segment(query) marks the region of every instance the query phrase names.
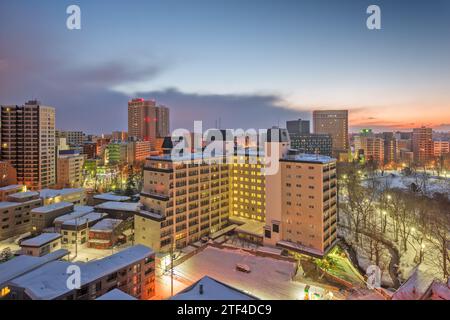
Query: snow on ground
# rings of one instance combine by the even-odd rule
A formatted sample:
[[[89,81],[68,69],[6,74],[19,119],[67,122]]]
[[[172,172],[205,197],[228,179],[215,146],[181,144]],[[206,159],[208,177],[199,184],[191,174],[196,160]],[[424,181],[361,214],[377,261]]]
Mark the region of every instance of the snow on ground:
[[[175,268],[175,274],[193,282],[197,281],[207,275],[222,282],[262,299],[286,299],[291,300],[304,299],[304,294],[305,284],[291,280],[296,272],[296,264],[292,262],[254,255],[243,250],[223,249],[212,247],[207,247],[206,249],[189,259]],[[251,271],[250,273],[241,272],[236,270],[236,264],[244,264],[250,267]],[[324,290],[319,287],[312,287],[309,293],[325,294]]]
[[[408,190],[412,183],[421,184],[422,182],[420,178],[421,173],[416,174],[420,177],[416,178],[415,175],[405,176],[398,172],[386,172],[384,176],[378,176],[374,178],[376,182],[380,183],[380,186],[388,186],[393,189],[399,189]],[[450,178],[439,177],[430,175],[426,183],[426,195],[432,195],[437,192],[440,193],[446,193],[450,192]],[[366,179],[363,183],[364,186],[368,186],[372,179]]]

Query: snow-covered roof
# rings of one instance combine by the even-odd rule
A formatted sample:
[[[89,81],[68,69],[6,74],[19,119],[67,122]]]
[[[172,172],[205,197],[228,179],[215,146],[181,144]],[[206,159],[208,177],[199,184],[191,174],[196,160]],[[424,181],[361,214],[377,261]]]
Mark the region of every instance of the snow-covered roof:
[[[97,298],[96,300],[137,300],[136,298],[130,295],[129,295],[118,289],[113,289],[107,293]]]
[[[131,198],[127,196],[123,196],[117,195],[113,193],[102,193],[104,194],[99,194],[94,196],[94,199],[101,200],[109,201],[113,201],[120,202],[129,201]]]
[[[141,204],[137,202],[138,203],[118,202],[112,201],[108,201],[95,206],[96,209],[109,210],[125,211],[136,212],[141,206]]]
[[[84,189],[82,188],[66,188],[64,189],[59,190],[51,189],[43,189],[39,191],[40,195],[40,197],[44,199],[58,197],[56,196],[61,196],[70,194],[84,192]]]
[[[285,241],[280,241],[278,242],[277,243],[277,247],[278,246],[296,251],[297,251],[313,255],[314,256],[323,256],[324,252],[323,252],[319,250],[304,246],[296,243]]]
[[[76,218],[64,221],[62,225],[63,228],[69,226],[81,226],[85,224],[89,224],[95,222],[104,218],[108,214],[95,212],[91,212],[78,218]]]
[[[245,293],[226,284],[209,277],[210,276],[206,276],[201,279],[192,285],[171,298],[171,300],[258,300],[258,298]]]
[[[144,259],[154,253],[152,249],[142,245],[136,245],[105,258],[84,263],[75,263],[64,261],[54,261],[44,265],[37,269],[19,277],[10,282],[12,286],[23,288],[27,294],[34,300],[52,300],[70,292],[67,286],[67,281],[70,275],[67,272],[67,268],[72,265],[76,265],[80,267],[81,275],[81,286],[85,285]]]
[[[57,233],[42,233],[41,235],[22,241],[20,245],[23,247],[39,247],[58,239],[62,237],[61,234]]]
[[[0,209],[4,209],[16,206],[22,205],[24,203],[13,202],[9,202],[3,201],[5,202],[0,202]]]
[[[6,262],[0,264],[0,287],[13,279],[33,270],[51,261],[58,259],[62,257],[68,253],[68,250],[61,249],[41,257],[37,257],[25,255],[18,256]]]
[[[434,281],[431,287],[431,289],[430,296],[425,298],[432,300],[450,300],[450,286],[444,283],[436,281]]]
[[[336,162],[336,159],[328,156],[312,154],[299,154],[297,155],[289,155],[283,158],[282,160],[299,162],[304,162],[311,163],[309,162],[323,164],[329,163]]]
[[[15,184],[17,185],[10,185],[3,187],[0,188],[0,191],[8,191],[21,188],[25,187],[22,185]]]
[[[67,202],[58,202],[60,203],[56,203],[40,207],[36,208],[35,208],[30,212],[35,213],[44,214],[55,211],[56,210],[67,208],[71,208],[73,207],[73,203]]]
[[[34,191],[29,191],[25,192],[20,192],[12,194],[11,193],[8,197],[14,198],[17,199],[22,199],[30,197],[39,196],[39,193]]]
[[[62,223],[66,221],[74,219],[79,218],[88,214],[89,213],[94,211],[94,208],[91,206],[75,206],[73,212],[55,218],[54,223],[54,224],[58,223]]]
[[[430,287],[434,280],[434,276],[421,269],[420,266],[415,268],[410,277],[393,295],[392,300],[418,300],[422,298],[425,293]]]
[[[112,219],[108,218],[100,221],[90,228],[90,231],[101,232],[105,232],[112,231],[123,221],[119,219]]]

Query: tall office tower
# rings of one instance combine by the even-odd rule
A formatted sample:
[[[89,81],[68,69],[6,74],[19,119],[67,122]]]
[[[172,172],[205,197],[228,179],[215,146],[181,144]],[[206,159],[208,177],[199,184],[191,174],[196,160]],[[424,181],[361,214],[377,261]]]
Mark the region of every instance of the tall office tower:
[[[156,102],[153,100],[145,100],[140,98],[138,99],[134,99],[128,103],[128,135],[139,140],[145,141],[149,141],[152,143],[152,147],[154,147],[153,144],[156,138],[156,125],[157,121],[156,106]]]
[[[266,194],[266,222],[264,234],[264,245],[281,247],[293,252],[311,255],[317,257],[323,257],[333,247],[337,240],[337,191],[336,160],[325,156],[299,154],[290,150],[290,154],[280,159],[280,169],[277,174],[267,177]]]
[[[1,106],[1,160],[9,161],[13,167],[17,170],[17,177],[18,183],[24,184],[31,189],[40,189],[55,185],[55,174],[55,109],[47,106],[43,106],[37,101],[30,101],[22,106]]]
[[[381,137],[384,141],[384,163],[387,164],[392,163],[396,163],[399,159],[399,150],[397,140],[393,132],[382,132]]]
[[[348,110],[324,110],[322,111],[314,111],[313,115],[314,133],[319,134],[330,134],[332,138],[333,142],[333,155],[337,157],[340,153],[347,152],[349,148],[348,135]]]
[[[287,121],[286,123],[287,129],[290,135],[293,134],[309,134],[310,132],[310,122],[311,121],[298,119],[298,120]]]
[[[157,117],[156,128],[156,137],[159,138],[163,138],[169,136],[170,136],[170,111],[167,107],[162,105],[158,105],[156,115],[157,113],[156,119]]]
[[[413,128],[412,143],[414,158],[415,164],[425,164],[434,158],[434,154],[434,150],[433,152],[434,144],[432,138],[432,128],[423,127],[419,128]]]
[[[362,129],[359,135],[354,136],[355,146],[355,151],[358,158],[363,158],[367,161],[373,161],[379,164],[384,164],[385,159],[384,152],[384,140],[374,135],[370,129]]]

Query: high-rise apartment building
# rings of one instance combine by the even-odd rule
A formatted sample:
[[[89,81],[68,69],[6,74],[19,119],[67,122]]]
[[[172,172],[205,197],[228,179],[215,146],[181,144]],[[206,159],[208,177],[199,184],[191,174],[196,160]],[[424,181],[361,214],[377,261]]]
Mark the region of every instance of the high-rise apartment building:
[[[165,155],[147,158],[144,175],[144,189],[141,195],[141,208],[135,216],[135,242],[155,248],[158,252],[168,252],[172,246],[182,248],[203,238],[234,229],[239,236],[252,234],[249,240],[276,246],[287,245],[292,250],[290,243],[297,247],[301,242],[305,249],[300,251],[304,253],[311,251],[317,256],[322,255],[335,243],[336,233],[337,202],[335,160],[328,157],[316,155],[297,155],[293,159],[289,154],[289,137],[287,131],[280,130],[281,135],[277,141],[265,140],[263,150],[236,149],[225,164],[222,156],[195,154],[184,159],[174,159],[170,153],[171,146],[165,141]],[[289,219],[285,217],[291,205],[303,212],[297,219],[305,224],[305,234],[290,235]],[[266,238],[264,238],[264,225],[269,226],[274,233],[280,232],[279,237],[269,235],[266,228]],[[287,183],[297,189],[281,194],[282,186]],[[268,164],[276,170],[267,176]],[[289,197],[295,192],[295,201]],[[291,167],[290,162],[296,163],[296,167]],[[246,225],[253,230],[247,230]],[[261,234],[256,230],[261,228]]]
[[[83,171],[83,167],[85,156],[76,153],[74,154],[63,154],[58,156],[57,163],[57,186],[60,188],[78,188],[82,186],[83,181],[82,177]]]
[[[157,106],[154,100],[134,99],[128,102],[128,136],[139,140],[150,141],[153,150],[155,149],[156,143],[156,138],[170,135],[169,134],[169,108],[162,106]]]
[[[433,151],[434,149],[434,155],[435,157],[439,157],[450,153],[450,142],[448,141],[441,140],[437,140],[433,142],[434,146]]]
[[[333,148],[333,153],[335,157],[340,153],[347,152],[349,148],[348,135],[348,110],[322,110],[320,111],[314,111],[313,115],[314,133],[319,134],[330,134],[332,138]]]
[[[157,114],[156,137],[159,138],[163,138],[169,136],[170,136],[170,111],[167,107],[162,105],[158,105],[157,108]]]
[[[382,132],[381,137],[384,141],[384,163],[387,164],[392,163],[396,163],[399,159],[399,154],[398,141],[395,137],[394,133],[392,132]]]
[[[419,128],[413,128],[412,143],[414,158],[415,164],[425,164],[434,158],[434,144],[432,138],[432,128],[423,127]]]
[[[10,162],[17,172],[17,181],[31,189],[40,189],[54,185],[56,181],[55,174],[55,163],[56,159],[55,150],[55,109],[51,107],[41,105],[39,101],[30,101],[21,106],[1,106],[1,160]]]
[[[267,209],[264,243],[268,245],[278,246],[294,252],[321,257],[327,253],[337,241],[337,191],[336,160],[326,156],[297,154],[293,153],[280,160],[280,169],[277,174],[269,177],[266,189]]]
[[[360,134],[355,136],[354,139],[356,157],[359,159],[363,159],[366,161],[372,161],[378,164],[384,164],[385,160],[384,147],[384,139],[380,138],[373,134],[371,130],[366,129],[362,130]]]
[[[144,172],[144,186],[141,195],[141,202],[144,208],[135,216],[135,242],[141,244],[150,245],[158,252],[168,252],[171,247],[182,248],[227,226],[229,217],[229,168],[227,164],[220,164],[222,158],[203,159],[200,155],[194,156],[191,163],[186,164],[181,161],[173,159],[169,153],[163,156],[151,157],[146,161]]]

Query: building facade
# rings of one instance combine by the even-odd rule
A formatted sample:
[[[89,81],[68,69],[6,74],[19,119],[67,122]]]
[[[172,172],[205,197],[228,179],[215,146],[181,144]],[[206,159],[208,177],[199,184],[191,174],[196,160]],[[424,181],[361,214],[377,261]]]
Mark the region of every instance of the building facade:
[[[51,107],[41,105],[40,101],[29,101],[22,106],[1,106],[1,151],[0,156],[2,161],[8,161],[16,169],[18,182],[25,185],[31,189],[38,189],[52,186],[56,183],[55,170],[55,163],[56,159],[55,150],[55,109]]]
[[[77,188],[82,187],[83,181],[83,174],[84,156],[79,154],[75,155],[62,155],[58,156],[57,163],[57,184],[58,188]]]
[[[337,240],[337,189],[336,160],[325,156],[293,154],[280,160],[280,172],[271,177],[271,183],[267,185],[267,212],[264,243],[272,246],[276,245],[294,252],[322,257],[333,247]]]
[[[348,110],[325,110],[321,111],[313,111],[313,119],[314,133],[321,134],[327,134],[331,135],[332,139],[333,147],[333,156],[336,156],[340,153],[344,153],[349,150],[348,133]]]
[[[425,165],[434,158],[434,144],[432,138],[432,128],[423,127],[419,128],[414,128],[412,136],[412,149],[414,156],[414,163],[421,165]]]

